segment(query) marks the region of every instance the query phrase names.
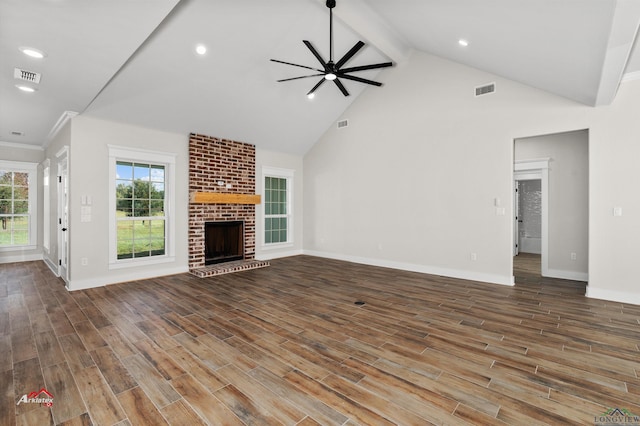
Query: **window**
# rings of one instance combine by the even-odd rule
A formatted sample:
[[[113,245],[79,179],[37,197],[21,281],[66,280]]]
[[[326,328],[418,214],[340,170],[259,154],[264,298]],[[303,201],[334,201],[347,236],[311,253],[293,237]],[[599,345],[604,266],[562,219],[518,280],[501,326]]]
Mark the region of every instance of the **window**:
[[[289,170],[279,169],[263,168],[264,186],[264,245],[291,243],[293,240],[292,236],[291,193],[293,178],[293,171]]]
[[[175,163],[175,155],[110,146],[111,191],[110,196],[110,263],[112,268],[143,263],[156,263],[160,261],[173,261],[173,218],[170,214],[173,210],[174,199],[173,194],[173,170]]]
[[[165,169],[164,165],[116,161],[116,197],[117,259],[124,259],[160,255],[164,255],[166,242],[165,235],[166,220],[164,204]]]
[[[6,161],[0,161],[0,249],[35,248],[37,239],[37,225],[35,216],[37,195],[37,164],[33,163]]]

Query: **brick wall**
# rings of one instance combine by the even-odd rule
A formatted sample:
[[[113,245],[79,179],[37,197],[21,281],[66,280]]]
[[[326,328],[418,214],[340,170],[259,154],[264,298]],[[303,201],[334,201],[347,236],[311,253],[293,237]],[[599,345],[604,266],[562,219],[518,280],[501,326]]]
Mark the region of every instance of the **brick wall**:
[[[209,192],[255,194],[255,146],[250,144],[215,138],[208,136],[191,133],[189,141],[189,192]],[[255,205],[225,204],[212,204],[190,203],[189,208],[189,269],[204,268],[204,223],[210,221],[222,221],[243,220],[245,233],[244,250],[245,259],[255,259]],[[218,181],[224,181],[224,186],[218,186]],[[232,188],[227,188],[226,184],[231,184]]]

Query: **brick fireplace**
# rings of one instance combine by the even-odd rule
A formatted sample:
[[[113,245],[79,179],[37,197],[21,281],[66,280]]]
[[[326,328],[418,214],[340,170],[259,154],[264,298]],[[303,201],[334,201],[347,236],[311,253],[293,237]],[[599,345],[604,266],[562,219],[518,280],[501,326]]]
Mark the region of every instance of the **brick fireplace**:
[[[204,196],[241,197],[255,194],[255,145],[191,133],[189,140],[189,190],[191,197],[189,208],[189,269],[192,273],[205,270],[205,224],[213,222],[243,222],[244,236],[243,261],[255,259],[255,204],[245,204],[234,201],[201,201],[194,198],[193,194],[199,194]],[[195,274],[201,276],[213,275],[199,272]],[[236,270],[248,269],[243,266],[239,269],[236,265]]]

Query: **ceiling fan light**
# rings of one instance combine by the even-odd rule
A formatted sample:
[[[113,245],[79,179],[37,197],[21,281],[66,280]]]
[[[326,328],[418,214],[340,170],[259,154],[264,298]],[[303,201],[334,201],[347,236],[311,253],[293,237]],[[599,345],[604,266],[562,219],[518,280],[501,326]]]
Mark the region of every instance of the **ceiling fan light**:
[[[326,80],[331,81],[335,80],[337,77],[337,75],[333,73],[326,73],[324,77]]]

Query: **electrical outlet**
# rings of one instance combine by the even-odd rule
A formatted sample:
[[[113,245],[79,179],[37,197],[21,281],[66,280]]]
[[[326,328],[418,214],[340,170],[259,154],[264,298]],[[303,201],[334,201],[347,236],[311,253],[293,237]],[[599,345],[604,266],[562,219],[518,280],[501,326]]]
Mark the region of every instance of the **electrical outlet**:
[[[573,252],[570,255],[570,257],[572,261],[576,261],[577,259],[577,254]]]
[[[473,252],[470,255],[470,257],[472,261],[476,261],[477,259],[477,253]]]
[[[81,265],[83,266],[87,266],[88,264],[88,258],[84,257],[82,257],[81,260]]]

